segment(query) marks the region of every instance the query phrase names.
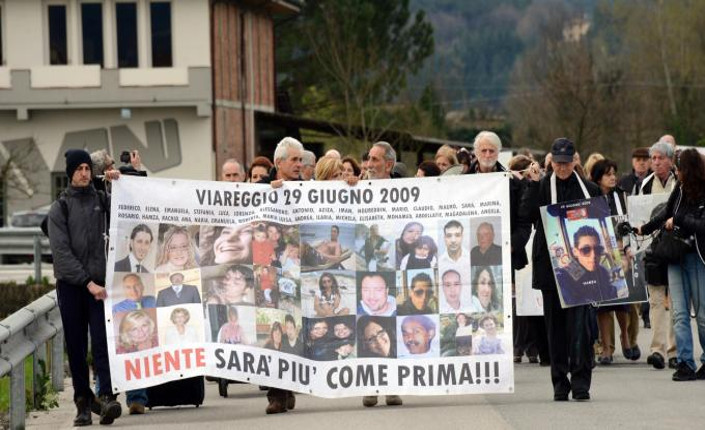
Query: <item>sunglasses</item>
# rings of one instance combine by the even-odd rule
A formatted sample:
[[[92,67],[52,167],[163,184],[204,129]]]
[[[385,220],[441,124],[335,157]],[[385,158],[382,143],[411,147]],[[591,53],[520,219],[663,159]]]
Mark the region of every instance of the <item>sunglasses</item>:
[[[382,329],[375,334],[365,339],[364,340],[365,344],[368,345],[378,342],[379,338],[380,338],[386,334],[387,334],[386,330]]]
[[[430,297],[433,296],[433,291],[429,289],[420,288],[418,289],[412,290],[412,293],[418,298],[420,298],[426,296]]]
[[[589,255],[593,252],[597,255],[601,255],[604,251],[604,247],[600,245],[598,245],[594,247],[587,245],[578,249],[580,253],[584,256],[588,256]]]

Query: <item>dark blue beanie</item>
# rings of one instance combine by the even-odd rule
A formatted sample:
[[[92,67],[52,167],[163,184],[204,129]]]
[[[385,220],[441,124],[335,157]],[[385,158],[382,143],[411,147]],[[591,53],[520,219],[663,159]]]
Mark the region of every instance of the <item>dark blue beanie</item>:
[[[70,181],[75,171],[81,164],[86,163],[92,171],[92,161],[89,153],[84,150],[80,149],[70,149],[65,152],[66,164],[66,173]]]

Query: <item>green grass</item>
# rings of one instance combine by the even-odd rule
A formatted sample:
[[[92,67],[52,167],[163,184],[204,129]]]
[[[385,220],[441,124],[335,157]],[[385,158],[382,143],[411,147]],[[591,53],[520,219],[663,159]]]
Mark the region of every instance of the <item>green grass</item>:
[[[4,377],[0,378],[0,413],[5,413],[9,412],[10,402],[10,378],[9,374]],[[25,390],[30,389],[31,392],[33,378],[32,371],[32,356],[30,356],[25,359],[24,365],[25,381]]]

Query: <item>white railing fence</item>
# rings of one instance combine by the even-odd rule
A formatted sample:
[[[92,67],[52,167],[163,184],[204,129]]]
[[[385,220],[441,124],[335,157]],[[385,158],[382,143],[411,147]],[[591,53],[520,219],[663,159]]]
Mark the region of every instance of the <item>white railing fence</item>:
[[[50,372],[53,389],[58,392],[64,389],[64,336],[56,294],[53,290],[0,322],[0,377],[10,374],[10,429],[24,429],[26,413],[25,378],[24,362],[27,357],[33,356],[33,385],[31,389],[34,409],[38,407],[41,400],[36,394],[43,391],[40,385],[42,373],[40,360],[47,364],[51,363]],[[46,360],[50,353],[50,361]]]

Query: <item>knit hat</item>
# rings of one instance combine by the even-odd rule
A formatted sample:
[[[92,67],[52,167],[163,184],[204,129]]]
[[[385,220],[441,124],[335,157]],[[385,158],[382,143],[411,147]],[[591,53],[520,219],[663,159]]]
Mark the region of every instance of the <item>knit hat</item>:
[[[66,164],[66,173],[70,181],[71,180],[75,171],[81,164],[86,163],[92,170],[92,161],[89,153],[84,150],[80,149],[70,149],[65,152]]]

